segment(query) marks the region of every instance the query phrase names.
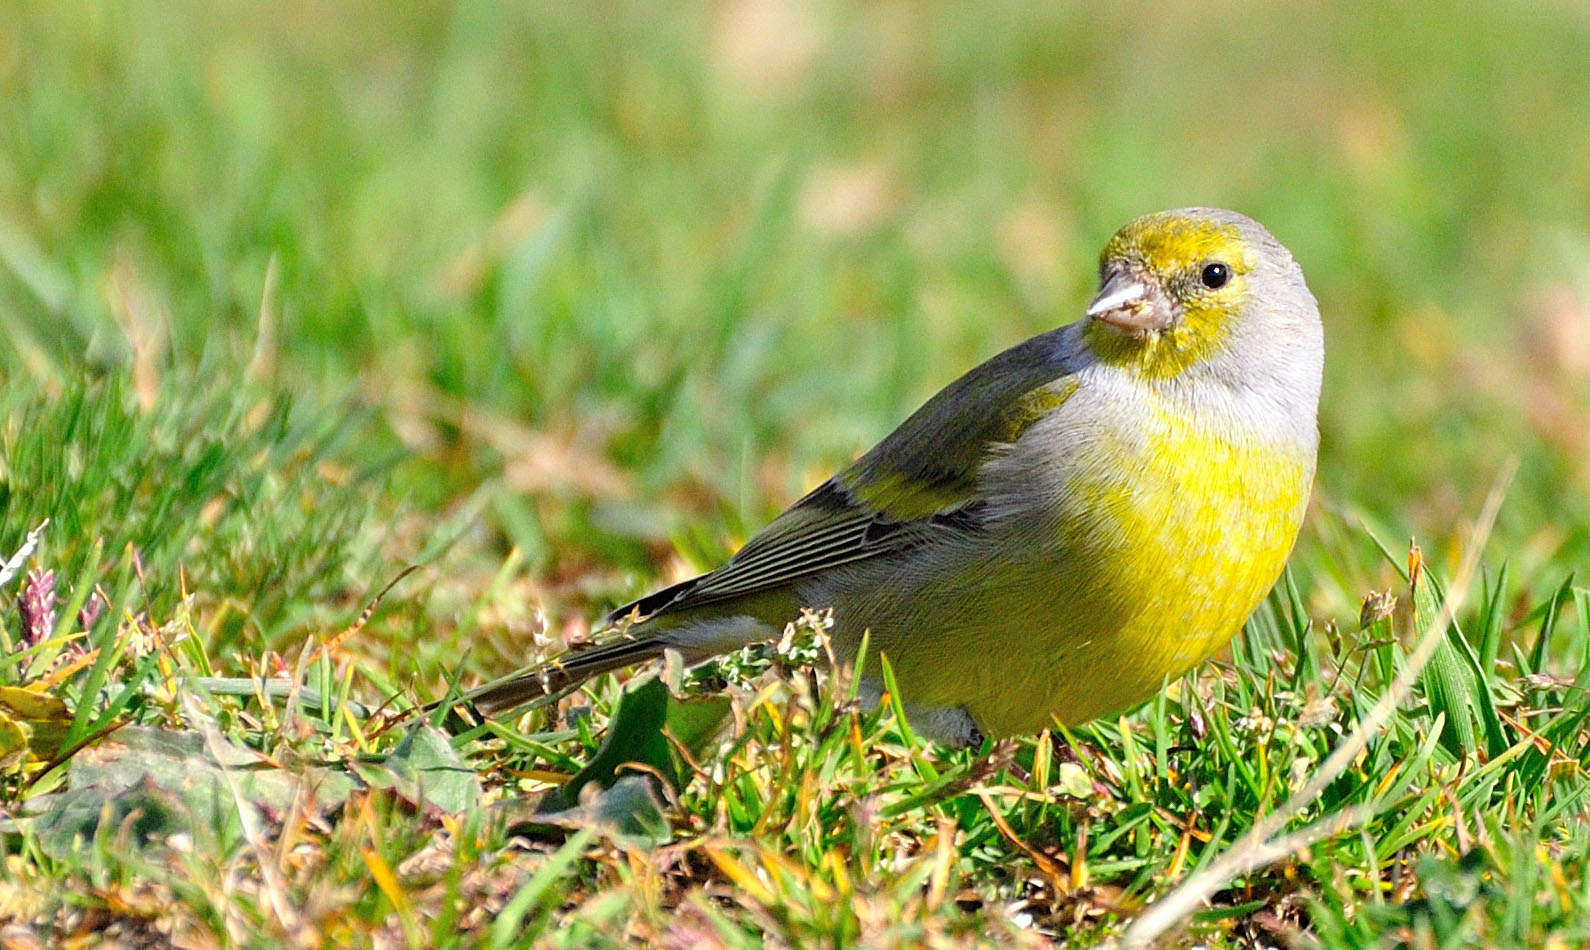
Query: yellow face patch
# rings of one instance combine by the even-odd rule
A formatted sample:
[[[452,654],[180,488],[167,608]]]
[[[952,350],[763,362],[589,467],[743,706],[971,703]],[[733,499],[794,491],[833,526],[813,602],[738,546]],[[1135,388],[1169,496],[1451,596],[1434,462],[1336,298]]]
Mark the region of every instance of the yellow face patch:
[[[1164,330],[1128,334],[1095,320],[1083,331],[1094,352],[1109,364],[1135,367],[1145,375],[1159,379],[1172,378],[1209,355],[1223,343],[1230,324],[1247,300],[1255,257],[1236,225],[1175,214],[1156,214],[1137,219],[1121,229],[1107,245],[1101,257],[1101,272],[1116,267],[1127,267],[1150,284],[1153,292],[1163,296],[1177,314],[1176,323]],[[1223,281],[1212,287],[1210,267],[1224,267]]]
[[[1220,222],[1172,214],[1155,214],[1136,219],[1121,228],[1106,246],[1101,256],[1101,265],[1116,260],[1140,260],[1157,273],[1182,273],[1208,260],[1218,260],[1233,266],[1241,262],[1243,271],[1251,269],[1252,261],[1237,226]]]

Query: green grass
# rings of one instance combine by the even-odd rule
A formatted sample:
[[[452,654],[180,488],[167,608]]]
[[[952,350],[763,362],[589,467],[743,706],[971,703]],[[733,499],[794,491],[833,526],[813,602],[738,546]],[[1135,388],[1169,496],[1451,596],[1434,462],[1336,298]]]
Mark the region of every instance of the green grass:
[[[178,4],[162,9],[66,0],[14,5],[0,38],[0,556],[49,518],[25,570],[54,571],[54,624],[27,630],[23,576],[0,586],[0,686],[34,685],[45,700],[0,691],[0,920],[51,945],[74,937],[263,947],[293,944],[799,946],[1094,945],[1221,854],[1314,772],[1386,690],[1455,574],[1487,492],[1512,459],[1519,465],[1456,623],[1384,730],[1288,827],[1369,807],[1369,821],[1226,884],[1174,940],[1216,946],[1576,946],[1586,934],[1589,707],[1579,681],[1590,653],[1590,227],[1590,138],[1575,119],[1590,99],[1589,23],[1573,5],[1483,4],[1472,22],[1372,5],[797,4],[774,0],[706,5]],[[1328,359],[1316,503],[1284,584],[1224,656],[1126,715],[972,754],[923,744],[891,709],[857,709],[827,663],[751,656],[730,669],[731,725],[699,746],[656,826],[583,835],[530,814],[541,794],[596,756],[620,689],[606,678],[560,704],[435,746],[390,726],[394,712],[557,649],[609,605],[715,560],[961,371],[1000,348],[1075,317],[1092,287],[1096,249],[1132,215],[1191,202],[1235,206],[1266,222],[1301,260],[1326,317]],[[249,676],[303,684],[297,699],[250,694]],[[1407,538],[1423,547],[1431,582],[1408,589]],[[1389,590],[1398,606],[1359,630],[1364,599]]]

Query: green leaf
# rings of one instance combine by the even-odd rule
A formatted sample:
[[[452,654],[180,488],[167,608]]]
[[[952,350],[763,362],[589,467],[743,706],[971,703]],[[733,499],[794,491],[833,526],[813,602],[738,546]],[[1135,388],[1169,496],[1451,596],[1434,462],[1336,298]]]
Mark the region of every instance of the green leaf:
[[[1096,797],[1092,778],[1086,769],[1074,762],[1064,762],[1059,765],[1058,776],[1055,786],[1060,793],[1079,800],[1084,800]]]
[[[260,755],[215,736],[208,739],[197,733],[127,726],[99,743],[79,751],[69,763],[65,790],[31,798],[15,826],[35,833],[45,851],[60,858],[71,853],[106,829],[131,833],[137,842],[158,842],[180,831],[196,838],[220,838],[223,845],[239,837],[243,820],[260,821],[263,808],[278,813],[288,810],[302,790],[308,790],[322,806],[342,802],[352,790],[353,782],[343,774],[315,768],[299,774],[266,767]]]
[[[683,770],[664,730],[693,752],[706,745],[731,710],[727,697],[717,696],[688,700],[675,699],[660,679],[652,677],[625,690],[608,727],[607,736],[589,762],[564,785],[544,796],[539,810],[551,813],[577,807],[582,789],[591,782],[604,789],[614,786],[625,767],[638,765],[675,787],[682,782]]]
[[[478,806],[482,793],[478,775],[459,755],[445,734],[429,725],[420,725],[408,734],[393,752],[379,761],[354,763],[354,771],[370,785],[391,790],[416,806],[431,806],[444,812],[457,814]]]
[[[600,788],[594,784],[587,784],[577,806],[553,812],[537,810],[527,826],[532,830],[552,826],[573,830],[598,830],[622,848],[650,849],[667,844],[672,839],[672,830],[648,775],[630,774],[619,778],[610,788]]]
[[[1482,704],[1477,693],[1484,687],[1474,679],[1473,668],[1465,664],[1460,654],[1459,642],[1465,650],[1468,646],[1454,620],[1439,635],[1443,638],[1419,676],[1432,716],[1446,714],[1441,743],[1455,756],[1472,756],[1480,749],[1475,726]],[[1424,627],[1439,615],[1442,593],[1433,578],[1429,576],[1416,546],[1410,558],[1415,568],[1410,571],[1415,635],[1422,635]]]

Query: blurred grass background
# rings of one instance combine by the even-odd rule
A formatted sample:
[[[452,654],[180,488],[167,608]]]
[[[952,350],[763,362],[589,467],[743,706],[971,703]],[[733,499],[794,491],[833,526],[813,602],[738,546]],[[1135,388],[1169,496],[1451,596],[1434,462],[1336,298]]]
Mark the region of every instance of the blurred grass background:
[[[1165,207],[1216,203],[1255,215],[1296,253],[1322,306],[1328,349],[1317,501],[1285,587],[1230,654],[1132,715],[1083,730],[1084,781],[1055,802],[1034,744],[1001,833],[977,757],[896,742],[873,714],[853,759],[789,767],[786,726],[812,710],[754,708],[725,786],[694,787],[670,814],[679,845],[718,853],[656,852],[662,887],[616,851],[571,865],[582,846],[522,855],[499,819],[445,817],[372,793],[315,829],[292,815],[266,830],[322,856],[281,862],[286,897],[260,894],[241,845],[201,840],[194,861],[169,867],[121,839],[60,857],[35,832],[9,836],[0,918],[55,920],[57,935],[170,918],[261,945],[385,934],[465,946],[452,924],[517,940],[506,894],[543,929],[581,920],[595,932],[694,934],[713,920],[726,947],[886,933],[901,944],[1039,940],[1124,913],[1226,846],[1298,769],[1311,770],[1395,670],[1407,611],[1350,638],[1371,589],[1407,591],[1393,567],[1413,534],[1447,577],[1471,518],[1509,457],[1521,462],[1464,621],[1487,705],[1442,704],[1427,687],[1320,804],[1324,812],[1387,796],[1377,823],[1236,888],[1211,911],[1233,940],[1310,894],[1313,935],[1334,948],[1440,932],[1511,946],[1583,939],[1584,668],[1590,595],[1571,581],[1590,545],[1590,7],[1572,3],[1482,2],[1464,10],[1362,3],[1072,4],[724,0],[710,4],[119,2],[10,2],[0,17],[0,555],[52,518],[32,561],[60,574],[59,622],[0,624],[0,679],[71,699],[70,741],[135,722],[177,731],[207,722],[274,762],[343,764],[388,748],[328,704],[315,719],[195,687],[213,673],[281,676],[313,652],[309,684],[333,700],[439,695],[446,677],[504,672],[576,633],[600,608],[722,556],[781,507],[880,437],[928,395],[996,350],[1076,317],[1093,289],[1097,249],[1128,218]],[[573,731],[457,742],[491,798],[557,780],[590,756],[615,691],[607,681],[577,699],[592,717]],[[70,770],[13,743],[0,750],[0,807],[39,806]],[[784,868],[796,850],[805,862],[773,899],[745,887],[722,855]],[[1068,855],[1070,886],[1048,882],[1051,911],[1033,910],[1031,842]],[[1426,737],[1480,712],[1502,740],[1440,751]],[[815,825],[783,779],[838,774]],[[423,861],[444,824],[458,847],[440,886]],[[420,564],[369,617],[359,612],[407,564]],[[591,902],[567,916],[536,895]],[[940,904],[920,900],[930,856]],[[746,825],[714,842],[726,810]]]
[[[83,375],[123,378],[146,406],[168,392],[253,386],[317,409],[365,408],[340,454],[351,467],[375,467],[393,508],[423,516],[356,579],[364,588],[442,541],[435,515],[454,513],[483,550],[521,549],[533,576],[602,597],[666,573],[674,541],[715,554],[878,437],[944,382],[1002,347],[1075,317],[1093,285],[1094,255],[1115,227],[1140,212],[1193,203],[1232,206],[1263,220],[1300,258],[1328,322],[1319,507],[1298,564],[1367,517],[1389,533],[1449,542],[1509,454],[1523,461],[1497,539],[1526,586],[1585,554],[1590,509],[1590,125],[1590,14],[1578,3],[1482,3],[1461,21],[1435,5],[1221,3],[1154,5],[723,2],[702,4],[169,3],[64,2],[12,4],[0,35],[0,373],[5,385],[59,393]]]

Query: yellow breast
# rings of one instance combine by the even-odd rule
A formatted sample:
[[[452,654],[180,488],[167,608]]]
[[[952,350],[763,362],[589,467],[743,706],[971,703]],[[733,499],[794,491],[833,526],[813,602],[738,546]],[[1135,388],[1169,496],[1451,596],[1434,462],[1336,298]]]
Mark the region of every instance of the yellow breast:
[[[1068,503],[1054,526],[1060,537],[1066,574],[1038,614],[1028,616],[1021,672],[967,705],[988,734],[1028,733],[1048,725],[1051,716],[1072,724],[1107,714],[1152,694],[1168,676],[1178,675],[1222,647],[1240,628],[1279,576],[1301,525],[1313,472],[1312,451],[1214,430],[1187,419],[1188,413],[1157,409],[1108,453],[1124,467],[1073,473],[1061,488]]]

